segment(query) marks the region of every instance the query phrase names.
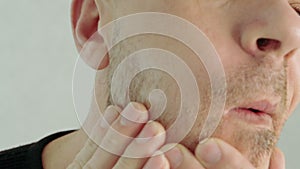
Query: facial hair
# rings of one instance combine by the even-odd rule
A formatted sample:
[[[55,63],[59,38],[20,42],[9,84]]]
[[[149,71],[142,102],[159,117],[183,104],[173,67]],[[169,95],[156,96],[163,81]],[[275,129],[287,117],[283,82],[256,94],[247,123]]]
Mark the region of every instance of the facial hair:
[[[254,101],[259,95],[271,96],[281,96],[281,101],[274,113],[273,124],[274,129],[258,129],[248,125],[244,122],[224,117],[220,123],[213,136],[224,140],[237,149],[257,168],[262,168],[266,166],[275,145],[277,141],[282,128],[284,119],[286,119],[287,103],[287,82],[286,63],[277,68],[264,62],[259,62],[261,63],[242,65],[226,71],[226,77],[227,87],[225,91],[221,90],[216,93],[222,98],[226,93],[226,102],[225,111],[244,102],[245,100]],[[173,123],[176,118],[176,112],[173,110],[179,108],[180,98],[180,94],[175,81],[165,73],[157,70],[149,70],[141,73],[132,80],[129,93],[131,101],[136,101],[144,104],[149,107],[148,94],[154,89],[160,89],[166,92],[168,99],[173,103],[177,103],[167,107],[165,112],[156,120],[162,124],[166,129]],[[180,143],[184,145],[192,151],[199,142],[198,137],[210,107],[210,90],[205,89],[201,93],[201,108],[195,124],[187,136]],[[110,59],[110,67],[109,80],[113,75],[114,70],[124,57],[118,57],[113,55]],[[113,102],[111,95],[108,100],[108,105],[122,103],[122,97],[114,97],[121,99]],[[121,44],[120,49],[116,49],[118,56],[123,50]],[[120,83],[120,89],[123,83]],[[233,126],[234,130],[229,126]]]
[[[240,66],[237,70],[239,71],[233,71],[228,74],[227,87],[227,99],[226,106],[227,108],[239,105],[246,100],[253,101],[263,95],[269,97],[269,98],[279,96],[281,100],[273,116],[273,129],[252,128],[252,127],[244,123],[237,121],[230,121],[230,119],[223,119],[215,134],[217,135],[221,135],[222,138],[229,133],[224,133],[224,129],[229,123],[233,123],[236,127],[228,141],[232,145],[236,146],[237,149],[245,155],[256,168],[260,168],[262,166],[266,166],[266,160],[271,154],[274,147],[278,140],[280,132],[287,115],[287,81],[286,64],[284,63],[281,67],[277,68],[271,65],[265,64],[263,62],[253,65],[246,65]]]

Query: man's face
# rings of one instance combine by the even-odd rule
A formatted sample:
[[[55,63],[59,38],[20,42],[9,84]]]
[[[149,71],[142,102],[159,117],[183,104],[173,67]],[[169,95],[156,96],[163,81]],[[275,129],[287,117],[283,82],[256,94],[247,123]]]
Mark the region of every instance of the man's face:
[[[223,139],[233,145],[247,157],[256,166],[260,168],[266,167],[272,149],[278,139],[282,126],[299,101],[300,83],[300,59],[298,50],[300,42],[300,18],[295,9],[300,9],[300,0],[216,0],[212,1],[202,0],[143,0],[112,1],[96,0],[97,5],[102,7],[100,13],[102,17],[99,28],[108,22],[123,16],[140,12],[162,12],[172,14],[183,18],[191,22],[204,32],[216,48],[222,62],[226,76],[227,84],[227,99],[223,119],[213,136]],[[179,42],[173,39],[156,35],[141,35],[124,40],[110,52],[110,76],[121,60],[131,53],[143,48],[161,48],[172,52],[183,59],[195,74],[201,95],[201,110],[193,129],[181,143],[193,150],[196,144],[210,105],[210,88],[209,79],[205,68],[196,55],[189,49]],[[147,99],[149,93],[152,89],[159,88],[165,91],[168,99],[167,107],[163,115],[157,119],[167,128],[173,123],[177,116],[176,111],[181,98],[175,81],[163,72],[150,70],[140,74],[132,82],[132,99],[143,103],[149,106]],[[172,142],[172,137],[176,137],[174,132],[168,134],[168,141]],[[121,98],[115,104],[122,102]]]

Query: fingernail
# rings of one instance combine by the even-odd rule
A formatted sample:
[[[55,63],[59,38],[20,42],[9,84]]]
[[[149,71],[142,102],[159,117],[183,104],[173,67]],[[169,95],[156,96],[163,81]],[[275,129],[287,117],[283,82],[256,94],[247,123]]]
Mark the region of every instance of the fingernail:
[[[181,150],[179,148],[175,147],[173,148],[167,152],[166,151],[166,155],[169,161],[170,165],[171,168],[174,169],[178,168],[181,164],[183,160],[183,156]]]
[[[222,156],[221,151],[218,144],[215,140],[211,139],[206,139],[199,143],[199,145],[196,150],[196,154],[200,159],[201,163],[207,167],[215,164],[220,161]]]
[[[148,161],[143,168],[144,169],[152,169],[163,168],[167,168],[165,167],[167,164],[167,160],[163,154],[164,153],[158,150]]]
[[[148,118],[148,114],[146,108],[143,106],[137,103],[131,102],[133,103],[128,104],[124,110],[121,114],[121,118],[120,121],[121,125],[125,126],[128,125],[136,123],[143,123],[147,122]]]
[[[156,134],[154,123],[151,121],[147,123],[139,135],[137,139],[136,137],[136,142],[140,144],[143,144],[147,142],[153,138]]]

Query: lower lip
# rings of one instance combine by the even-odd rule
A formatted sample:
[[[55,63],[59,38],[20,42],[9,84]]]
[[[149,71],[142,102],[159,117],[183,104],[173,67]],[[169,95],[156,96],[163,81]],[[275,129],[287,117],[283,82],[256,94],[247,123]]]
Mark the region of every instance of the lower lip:
[[[242,120],[253,125],[255,125],[259,127],[267,128],[271,129],[272,125],[272,117],[266,113],[262,112],[255,113],[247,109],[240,108],[236,108],[229,111],[229,114]]]

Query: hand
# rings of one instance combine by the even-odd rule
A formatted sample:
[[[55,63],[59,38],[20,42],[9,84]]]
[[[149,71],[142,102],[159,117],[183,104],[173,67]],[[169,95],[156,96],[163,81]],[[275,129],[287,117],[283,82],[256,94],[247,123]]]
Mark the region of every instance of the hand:
[[[211,169],[209,168],[220,169],[228,168],[233,169],[254,169],[250,162],[243,157],[241,153],[230,145],[219,139],[210,139],[198,145],[194,153],[191,153],[187,148],[182,145],[167,145],[163,146],[165,141],[164,129],[158,122],[148,122],[148,114],[145,108],[141,105],[136,103],[132,103],[121,112],[122,116],[131,117],[130,119],[138,120],[140,123],[132,122],[122,118],[119,114],[118,108],[111,106],[104,112],[104,124],[102,119],[98,120],[92,131],[92,139],[88,139],[82,149],[77,155],[72,163],[68,167],[68,169],[75,168],[98,169],[143,169],[188,169]],[[282,153],[277,149],[273,153],[269,169],[284,169],[284,158]],[[146,137],[159,136],[149,139],[133,140],[133,138],[148,138]],[[153,156],[149,159],[155,152],[160,152],[160,155]],[[120,133],[130,137],[130,138],[121,137]],[[140,110],[136,113],[132,106]],[[169,147],[174,147],[169,151],[165,152]],[[145,157],[143,158],[132,158],[134,157]]]
[[[285,169],[285,159],[284,155],[280,149],[276,148],[273,151],[273,152],[270,163],[270,168],[268,169]]]
[[[146,164],[144,169],[181,169],[256,169],[240,152],[230,145],[223,141],[218,139],[209,139],[198,145],[193,155],[187,148],[181,145],[177,145],[169,151],[159,156],[155,156],[149,159]],[[272,156],[269,169],[285,169],[285,162],[283,154],[280,150],[276,148],[273,153]],[[167,145],[162,148],[162,152],[165,149],[169,149],[168,147],[175,145]],[[166,166],[165,163],[168,163],[170,167],[168,168],[161,166]]]
[[[148,157],[154,154],[165,142],[164,128],[158,123],[153,121],[148,122],[148,113],[146,109],[143,105],[136,103],[130,103],[120,114],[120,110],[116,106],[111,106],[106,109],[104,113],[104,117],[99,119],[91,132],[90,136],[81,150],[76,156],[73,162],[68,167],[68,169],[113,169],[141,169],[147,161]],[[132,139],[134,138],[143,138],[141,139]],[[141,158],[134,158],[139,157]]]

